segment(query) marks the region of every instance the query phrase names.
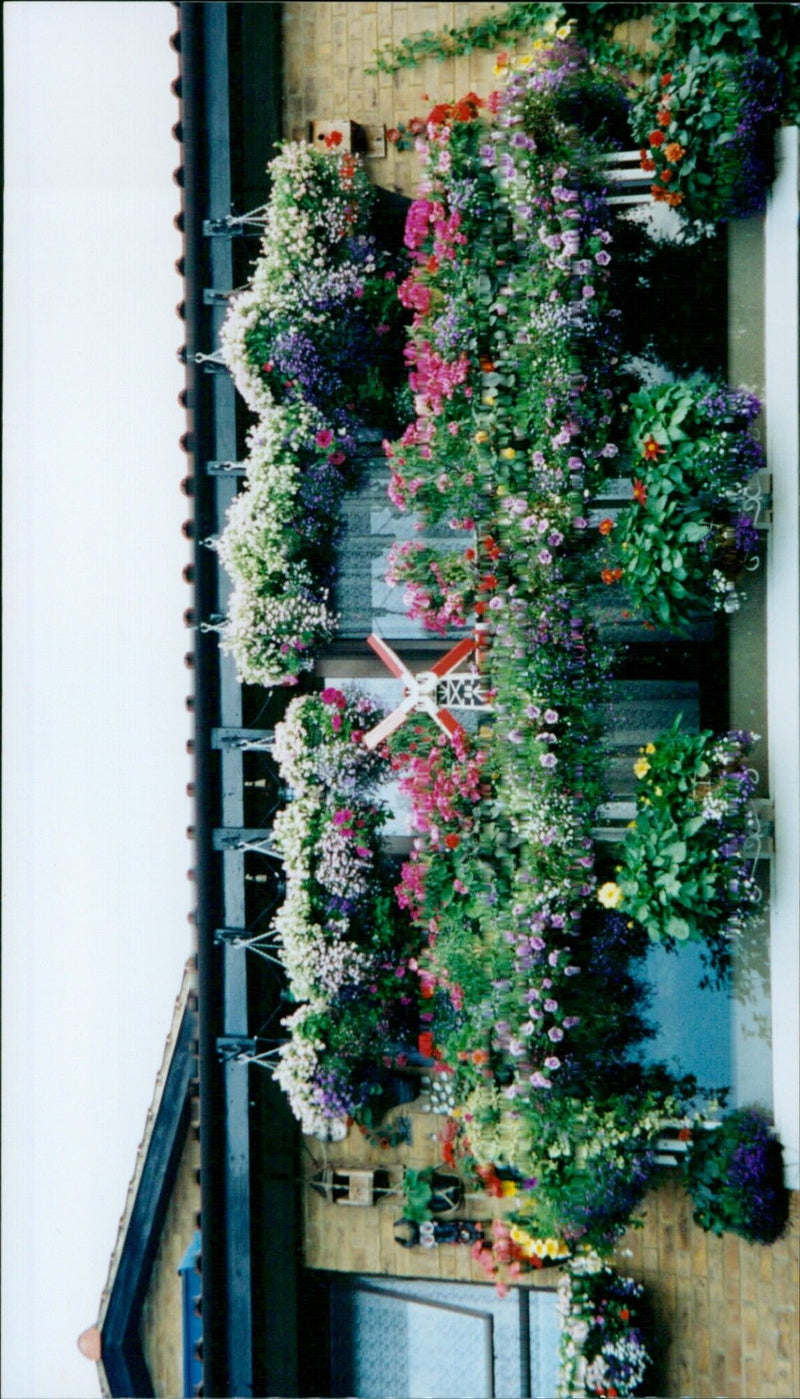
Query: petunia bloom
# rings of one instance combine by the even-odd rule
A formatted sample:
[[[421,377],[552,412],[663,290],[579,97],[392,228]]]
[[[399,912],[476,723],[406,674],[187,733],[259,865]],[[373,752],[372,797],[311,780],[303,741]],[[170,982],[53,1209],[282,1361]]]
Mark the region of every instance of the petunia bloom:
[[[616,909],[622,901],[623,897],[623,892],[619,885],[615,882],[605,882],[597,892],[597,897],[602,906],[608,909]]]

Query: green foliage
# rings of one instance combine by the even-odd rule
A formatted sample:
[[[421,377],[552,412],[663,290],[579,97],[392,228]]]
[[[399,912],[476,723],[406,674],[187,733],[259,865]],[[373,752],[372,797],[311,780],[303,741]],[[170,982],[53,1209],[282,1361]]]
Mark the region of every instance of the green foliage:
[[[683,731],[679,715],[671,729],[641,751],[633,769],[638,782],[636,819],[622,842],[616,883],[623,894],[619,909],[643,925],[651,940],[670,948],[690,940],[704,943],[713,968],[721,975],[728,967],[731,942],[753,914],[759,895],[743,848],[752,823],[747,803],[754,786],[743,761],[755,736],[746,734],[715,741],[710,733],[690,734]]]
[[[408,67],[416,67],[421,61],[432,58],[442,61],[467,54],[477,49],[491,49],[502,43],[530,34],[541,32],[548,24],[553,30],[562,22],[565,12],[565,5],[547,0],[537,0],[537,3],[512,3],[504,10],[477,21],[439,31],[426,30],[419,34],[407,37],[395,46],[389,45],[375,53],[375,63],[365,69],[367,74],[394,73]]]

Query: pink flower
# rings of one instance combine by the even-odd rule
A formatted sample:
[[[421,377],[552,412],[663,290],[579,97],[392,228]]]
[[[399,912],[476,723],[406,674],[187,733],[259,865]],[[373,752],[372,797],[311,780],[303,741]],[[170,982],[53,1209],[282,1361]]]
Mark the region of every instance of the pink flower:
[[[315,437],[315,444],[321,448],[326,448],[332,443],[334,435],[332,430],[328,428],[323,428],[318,431]]]

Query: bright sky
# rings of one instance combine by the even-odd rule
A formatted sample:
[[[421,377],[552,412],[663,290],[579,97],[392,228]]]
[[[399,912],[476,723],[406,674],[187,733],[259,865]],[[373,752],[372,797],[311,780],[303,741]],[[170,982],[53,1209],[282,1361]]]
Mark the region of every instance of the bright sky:
[[[4,593],[2,1394],[7,1399],[96,1395],[96,1370],[76,1349],[77,1335],[94,1321],[186,958],[192,950],[186,869],[190,865],[186,696],[192,685],[182,657],[192,643],[181,616],[190,599],[180,571],[188,555],[179,528],[188,511],[178,488],[187,463],[179,449],[182,325],[173,311],[183,292],[173,265],[182,248],[172,224],[181,196],[171,177],[180,155],[170,129],[180,113],[169,88],[178,64],[168,42],[177,14],[167,0],[97,3],[14,0],[4,7],[5,73]]]

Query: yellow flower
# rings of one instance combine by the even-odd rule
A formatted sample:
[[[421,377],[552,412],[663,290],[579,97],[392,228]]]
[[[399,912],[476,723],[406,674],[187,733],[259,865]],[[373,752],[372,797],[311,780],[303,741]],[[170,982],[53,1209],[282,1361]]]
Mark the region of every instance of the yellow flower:
[[[632,819],[627,825],[627,829],[631,830],[636,829],[636,821]]]
[[[501,1183],[501,1197],[514,1197],[517,1193],[517,1185],[515,1181],[511,1180],[503,1180]]]
[[[655,753],[656,749],[655,745],[652,743],[648,743],[645,747],[643,751],[647,754],[651,754]]]
[[[532,60],[532,54],[528,53],[519,57],[516,66],[521,68],[525,68],[529,66]]]
[[[548,1238],[545,1242],[545,1250],[548,1257],[552,1258],[556,1258],[564,1255],[567,1251],[559,1240],[552,1238]]]
[[[502,484],[498,484],[496,488],[496,494],[499,498],[508,494],[508,488]]]
[[[501,450],[500,455],[503,458],[507,460],[513,460],[516,456],[516,450],[512,447],[507,447]]]
[[[556,37],[561,40],[565,40],[570,36],[572,28],[572,21],[560,27],[556,31]]]
[[[659,785],[654,788],[655,795],[659,796],[663,795],[663,790]]]
[[[480,444],[489,441],[489,435],[487,431],[483,430],[479,430],[475,433],[474,438],[475,442]]]
[[[491,406],[495,403],[496,399],[496,395],[492,393],[488,393],[482,396],[482,401],[485,406]]]
[[[633,768],[635,774],[638,779],[643,779],[650,770],[650,764],[645,757],[639,759],[634,763]]]
[[[622,901],[623,897],[623,893],[619,885],[615,882],[606,882],[597,892],[598,901],[607,909],[616,909]]]

